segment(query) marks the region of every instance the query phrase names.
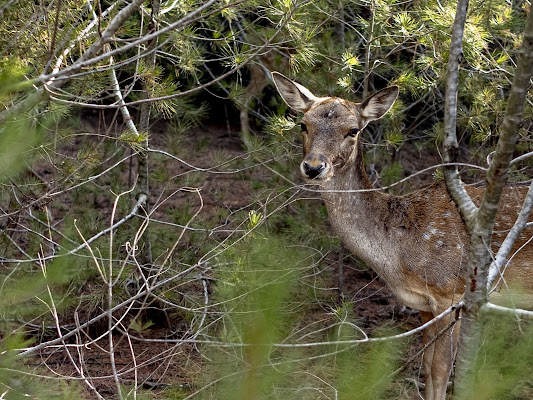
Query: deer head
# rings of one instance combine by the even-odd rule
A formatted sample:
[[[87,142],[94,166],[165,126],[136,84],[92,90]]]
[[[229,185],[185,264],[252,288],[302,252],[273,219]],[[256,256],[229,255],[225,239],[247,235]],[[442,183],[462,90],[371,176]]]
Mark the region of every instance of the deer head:
[[[388,112],[396,100],[399,90],[397,86],[388,87],[376,93],[359,104],[336,97],[317,97],[305,87],[289,79],[277,72],[273,72],[272,76],[277,89],[284,100],[292,109],[304,113],[301,123],[303,142],[303,160],[300,166],[301,175],[306,179],[329,180],[334,174],[336,169],[341,169],[358,154],[361,130],[370,122],[379,119]]]

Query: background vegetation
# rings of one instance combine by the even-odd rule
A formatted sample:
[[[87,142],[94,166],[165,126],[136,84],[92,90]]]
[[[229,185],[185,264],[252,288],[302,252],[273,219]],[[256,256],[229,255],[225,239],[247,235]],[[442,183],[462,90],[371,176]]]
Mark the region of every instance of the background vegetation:
[[[444,98],[455,2],[424,0],[207,1],[173,0],[130,1],[11,0],[0,3],[0,261],[0,334],[0,398],[81,398],[342,399],[419,398],[418,387],[406,381],[419,378],[420,348],[416,335],[394,336],[415,326],[417,317],[396,305],[366,267],[347,253],[328,228],[326,213],[317,193],[299,185],[299,121],[275,93],[265,70],[278,70],[310,87],[318,95],[336,95],[357,101],[390,84],[400,85],[401,95],[390,114],[365,131],[365,161],[372,181],[385,187],[441,161],[439,149],[444,138]],[[459,74],[458,114],[459,162],[486,167],[500,133],[530,3],[526,1],[470,1]],[[475,381],[478,399],[531,398],[531,335],[527,323],[501,319],[486,322]],[[516,155],[532,152],[533,94],[527,97]],[[437,166],[389,188],[392,193],[406,193],[443,176]],[[514,163],[508,179],[519,184],[531,180],[532,157]],[[478,168],[463,166],[460,173],[468,184],[485,178]],[[367,338],[394,337],[373,342]]]

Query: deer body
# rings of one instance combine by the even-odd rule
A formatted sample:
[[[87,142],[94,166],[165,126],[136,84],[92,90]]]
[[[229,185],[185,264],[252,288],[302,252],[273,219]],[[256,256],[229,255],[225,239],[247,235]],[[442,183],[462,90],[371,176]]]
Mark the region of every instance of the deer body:
[[[276,72],[272,76],[280,94],[290,107],[303,113],[302,128],[304,158],[300,167],[302,176],[319,185],[332,227],[348,249],[358,256],[382,278],[403,304],[420,311],[422,322],[426,322],[458,302],[465,290],[465,276],[468,250],[465,226],[442,181],[405,196],[394,196],[374,191],[365,171],[360,136],[367,123],[380,118],[391,108],[398,94],[398,87],[386,88],[361,103],[353,103],[336,97],[316,97],[308,89]],[[459,330],[459,323],[441,336],[425,351],[423,361],[426,374],[426,400],[444,400],[455,353]],[[520,285],[529,295],[524,296],[528,308],[533,307],[533,245],[528,245],[513,258],[513,266],[505,272],[505,283]],[[495,226],[494,244],[501,242],[514,222],[527,188],[509,188],[504,192]],[[452,316],[436,322],[424,331],[424,344],[428,342],[447,326]],[[533,232],[531,227],[515,245],[513,252],[523,245]],[[483,190],[469,187],[468,192],[478,202]]]
[[[441,298],[449,293],[457,293],[444,309],[457,302],[464,289],[464,271],[466,267],[466,250],[463,244],[467,234],[461,228],[462,222],[449,197],[442,198],[446,192],[443,184],[435,185],[433,194],[449,207],[437,211],[424,199],[428,194],[424,192],[417,192],[407,197],[388,196],[378,192],[344,193],[339,191],[349,189],[351,183],[358,179],[348,172],[345,180],[342,176],[335,180],[336,185],[325,183],[322,188],[333,192],[323,194],[330,221],[335,231],[346,246],[350,250],[376,271],[402,303],[414,309],[438,314],[436,295]],[[456,230],[456,238],[447,238],[445,232],[449,232],[450,227]],[[432,285],[432,290],[427,289],[428,284]]]

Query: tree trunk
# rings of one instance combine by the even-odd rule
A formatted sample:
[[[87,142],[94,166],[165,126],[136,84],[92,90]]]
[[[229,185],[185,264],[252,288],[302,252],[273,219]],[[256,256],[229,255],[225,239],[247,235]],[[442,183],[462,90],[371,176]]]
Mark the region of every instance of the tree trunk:
[[[149,185],[149,170],[148,159],[149,137],[148,134],[143,145],[144,151],[138,154],[138,160],[139,188],[138,192],[147,194],[149,199],[150,188]],[[139,129],[144,133],[148,133],[150,124],[151,102],[141,103]],[[153,260],[152,258],[151,243],[148,226],[143,235],[144,252],[140,253],[144,255],[140,265],[148,266],[149,270]],[[149,33],[156,32],[159,28],[159,20],[160,0],[151,0],[152,9],[152,13],[148,28]],[[146,59],[146,64],[148,68],[156,66],[156,53],[154,50]],[[156,48],[158,41],[157,36],[153,40],[148,43],[148,50],[150,51]],[[143,85],[144,93],[144,98],[150,98],[150,94],[145,84]],[[146,210],[148,213],[149,202],[146,203]]]
[[[373,38],[374,30],[375,8],[375,1],[371,0],[370,11],[370,18],[368,30],[367,46],[365,54],[365,69],[363,87],[363,99],[368,97],[371,75],[371,69],[370,63],[371,53],[371,49]]]
[[[530,13],[527,20],[524,38],[520,51],[501,132],[494,155],[486,176],[486,189],[477,212],[468,217],[471,222],[469,229],[470,237],[470,247],[468,267],[468,277],[466,287],[459,345],[459,351],[456,363],[456,374],[455,383],[457,399],[468,399],[472,398],[474,387],[472,380],[477,358],[481,329],[479,319],[481,309],[487,301],[487,287],[488,271],[492,258],[490,250],[493,226],[501,195],[505,184],[513,153],[518,139],[523,110],[533,71],[533,13]]]

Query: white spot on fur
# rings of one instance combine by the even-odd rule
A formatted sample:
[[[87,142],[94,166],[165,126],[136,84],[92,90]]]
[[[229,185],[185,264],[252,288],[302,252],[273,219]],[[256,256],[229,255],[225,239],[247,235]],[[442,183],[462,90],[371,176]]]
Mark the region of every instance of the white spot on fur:
[[[441,215],[445,218],[449,217],[450,215],[451,217],[451,211],[447,211],[445,212]]]
[[[434,222],[431,222],[429,226],[427,228],[429,232],[433,235],[437,234],[438,232],[438,230],[433,226],[434,224]]]

